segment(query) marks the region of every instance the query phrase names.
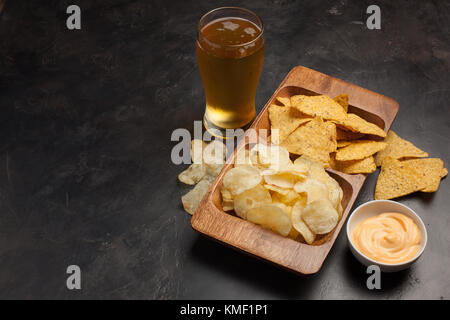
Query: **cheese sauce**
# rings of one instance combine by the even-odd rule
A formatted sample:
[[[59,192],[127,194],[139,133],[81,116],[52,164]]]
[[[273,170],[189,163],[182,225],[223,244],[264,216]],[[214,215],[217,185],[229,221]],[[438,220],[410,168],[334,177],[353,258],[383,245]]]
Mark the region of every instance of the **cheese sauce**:
[[[395,264],[404,262],[414,258],[418,251],[421,238],[420,230],[413,220],[405,215],[398,213],[381,213],[383,214],[366,219],[358,224],[354,229],[351,236],[354,246],[362,253],[368,257],[378,262],[390,264]]]

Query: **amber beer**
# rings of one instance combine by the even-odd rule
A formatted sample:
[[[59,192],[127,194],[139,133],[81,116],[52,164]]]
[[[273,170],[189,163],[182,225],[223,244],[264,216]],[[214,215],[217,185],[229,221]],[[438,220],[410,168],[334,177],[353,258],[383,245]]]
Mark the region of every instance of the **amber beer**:
[[[242,8],[229,7],[216,9],[208,13],[200,19],[196,48],[199,67],[206,95],[206,110],[204,118],[205,127],[209,130],[213,128],[222,133],[225,128],[243,128],[251,122],[255,115],[255,96],[258,82],[262,68],[264,56],[265,44],[263,36],[263,25],[261,19],[251,11]]]

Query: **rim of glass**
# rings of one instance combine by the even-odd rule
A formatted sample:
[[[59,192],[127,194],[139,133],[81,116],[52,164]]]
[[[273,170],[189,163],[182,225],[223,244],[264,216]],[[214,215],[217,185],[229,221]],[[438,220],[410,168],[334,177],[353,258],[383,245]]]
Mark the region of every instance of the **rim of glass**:
[[[254,12],[248,9],[240,7],[230,6],[226,6],[228,7],[219,7],[212,10],[211,10],[203,15],[199,20],[197,28],[198,34],[201,34],[201,22],[209,15],[217,11],[223,10],[226,9],[234,9],[244,11],[256,17],[257,21],[259,22],[261,31],[259,35],[254,39],[248,42],[236,45],[226,45],[217,43],[213,41],[212,41],[205,36],[205,39],[210,42],[218,45],[222,47],[229,47],[233,48],[233,47],[237,48],[249,45],[255,42],[260,39],[263,35],[264,31],[264,24],[261,18]]]

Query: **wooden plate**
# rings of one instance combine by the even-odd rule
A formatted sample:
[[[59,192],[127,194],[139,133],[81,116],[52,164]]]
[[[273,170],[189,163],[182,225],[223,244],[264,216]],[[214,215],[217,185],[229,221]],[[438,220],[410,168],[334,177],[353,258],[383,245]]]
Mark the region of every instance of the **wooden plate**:
[[[317,240],[311,245],[305,244],[280,235],[222,210],[220,190],[223,176],[231,168],[237,150],[246,146],[246,138],[242,140],[202,200],[191,221],[193,228],[211,238],[249,254],[271,262],[302,275],[308,275],[318,272],[335,241],[366,178],[364,174],[348,175],[331,169],[327,169],[331,176],[337,180],[344,192],[342,203],[344,209],[343,217],[333,231]],[[299,66],[292,69],[269,100],[250,128],[271,130],[268,115],[268,106],[275,103],[275,98],[279,96],[287,97],[298,94],[313,95],[324,94],[332,97],[345,92],[349,95],[349,112],[355,113],[367,120],[376,124],[387,132],[391,125],[400,107],[397,102],[387,97],[352,84],[304,67]]]

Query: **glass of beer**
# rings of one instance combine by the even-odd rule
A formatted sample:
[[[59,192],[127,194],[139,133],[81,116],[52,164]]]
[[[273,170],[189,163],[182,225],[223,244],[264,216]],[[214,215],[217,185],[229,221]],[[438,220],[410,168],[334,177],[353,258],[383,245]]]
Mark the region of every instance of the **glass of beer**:
[[[263,64],[265,45],[262,20],[252,11],[236,7],[222,7],[210,11],[201,18],[198,27],[198,36],[196,44],[197,59],[206,95],[206,109],[203,121],[206,129],[214,135],[225,138],[225,129],[246,128],[255,117],[255,99],[256,91]]]

